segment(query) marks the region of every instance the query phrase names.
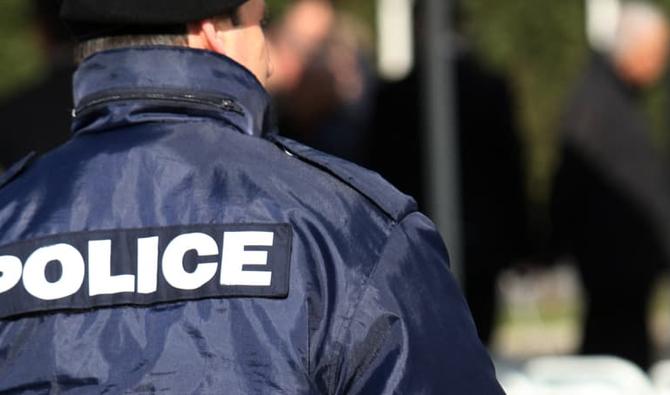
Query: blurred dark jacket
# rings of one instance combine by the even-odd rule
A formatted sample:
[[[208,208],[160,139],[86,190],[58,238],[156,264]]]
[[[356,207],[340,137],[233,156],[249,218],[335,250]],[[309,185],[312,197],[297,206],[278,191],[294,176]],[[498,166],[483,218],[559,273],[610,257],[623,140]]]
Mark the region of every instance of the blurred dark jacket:
[[[582,351],[586,353],[607,353],[630,359],[645,367],[648,362],[649,340],[646,331],[646,304],[655,274],[665,260],[663,244],[670,194],[662,163],[651,142],[647,121],[637,104],[638,90],[619,79],[609,61],[595,54],[568,103],[561,122],[562,144],[562,157],[555,180],[552,202],[552,220],[554,228],[554,245],[558,252],[571,254],[576,259],[589,301],[586,317],[586,326]]]
[[[493,326],[495,279],[500,270],[521,254],[526,242],[526,206],[521,146],[514,117],[514,102],[507,84],[503,77],[487,70],[471,52],[464,50],[458,53],[455,64],[455,92],[460,162],[461,206],[465,247],[465,292],[482,339],[488,341]],[[374,133],[370,148],[373,167],[400,189],[416,198],[421,208],[425,203],[422,164],[423,135],[426,129],[422,117],[424,104],[421,98],[419,74],[415,71],[403,81],[383,85],[378,96]]]

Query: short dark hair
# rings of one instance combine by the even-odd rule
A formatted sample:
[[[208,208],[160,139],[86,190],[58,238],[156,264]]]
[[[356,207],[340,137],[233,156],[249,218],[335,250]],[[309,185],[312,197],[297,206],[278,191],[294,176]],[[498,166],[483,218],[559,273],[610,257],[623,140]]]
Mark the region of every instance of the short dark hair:
[[[90,39],[77,44],[74,50],[74,54],[75,62],[79,63],[88,57],[98,52],[120,48],[126,48],[161,45],[172,46],[180,46],[184,47],[188,45],[188,37],[184,34],[157,34],[153,35],[126,35],[112,36]]]
[[[90,39],[79,43],[75,46],[74,53],[75,62],[79,63],[88,57],[98,52],[120,48],[128,48],[160,45],[169,46],[179,46],[184,47],[188,46],[188,38],[186,33],[173,33],[169,34],[163,33],[154,34],[148,33],[146,34],[125,34],[113,35]],[[238,26],[240,23],[238,7],[223,15],[220,15],[216,18],[229,19],[234,26]]]

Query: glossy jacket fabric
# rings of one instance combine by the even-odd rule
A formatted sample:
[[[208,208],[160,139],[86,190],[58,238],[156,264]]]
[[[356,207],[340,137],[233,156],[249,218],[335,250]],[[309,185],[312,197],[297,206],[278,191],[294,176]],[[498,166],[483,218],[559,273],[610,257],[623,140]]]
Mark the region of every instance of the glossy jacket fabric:
[[[160,303],[148,306],[118,305],[83,310],[60,309],[15,316],[0,321],[0,393],[108,393],[345,394],[501,394],[490,359],[478,339],[468,309],[448,269],[446,249],[430,221],[416,211],[414,203],[375,174],[276,135],[268,123],[266,94],[252,75],[228,58],[198,50],[159,47],[108,51],[87,59],[76,72],[74,135],[68,143],[29,164],[23,164],[10,171],[0,192],[0,246],[73,232],[209,224],[290,224],[293,233],[288,296],[284,298],[224,297]],[[0,292],[0,303],[9,303]]]

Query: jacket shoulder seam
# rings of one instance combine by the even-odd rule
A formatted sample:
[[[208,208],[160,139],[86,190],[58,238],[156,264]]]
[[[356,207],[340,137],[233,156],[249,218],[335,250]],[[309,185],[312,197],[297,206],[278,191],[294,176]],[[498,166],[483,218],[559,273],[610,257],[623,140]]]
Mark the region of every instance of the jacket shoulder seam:
[[[348,174],[347,171],[339,171],[328,163],[319,160],[313,156],[300,151],[295,148],[300,144],[290,140],[276,136],[270,140],[290,155],[314,167],[335,178],[360,194],[387,217],[393,221],[398,222],[409,214],[417,210],[416,204],[411,197],[406,197],[404,203],[398,203],[395,208],[391,202],[387,204],[383,202],[377,197],[365,190],[356,180],[356,178]],[[389,193],[400,194],[400,192],[391,189]],[[396,201],[400,201],[399,197]]]

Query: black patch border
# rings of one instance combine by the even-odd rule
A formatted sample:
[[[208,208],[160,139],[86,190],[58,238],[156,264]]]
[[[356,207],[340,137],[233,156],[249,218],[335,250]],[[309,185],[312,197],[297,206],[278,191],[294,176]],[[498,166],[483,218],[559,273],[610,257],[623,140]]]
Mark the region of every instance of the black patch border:
[[[289,295],[293,232],[292,226],[287,223],[247,223],[211,224],[195,224],[96,230],[71,232],[40,236],[33,239],[20,240],[0,246],[0,255],[10,255],[18,257],[24,266],[29,255],[40,248],[62,243],[70,245],[77,249],[83,257],[86,264],[84,281],[78,292],[64,298],[55,300],[42,300],[28,293],[23,284],[23,279],[13,288],[0,295],[0,320],[14,319],[30,315],[64,312],[80,312],[94,310],[99,308],[126,307],[146,307],[163,304],[211,299],[249,298],[286,299]],[[215,276],[203,286],[193,291],[175,289],[167,283],[162,272],[162,255],[167,244],[179,235],[190,233],[204,233],[215,239],[219,249],[219,257],[222,252],[223,232],[244,232],[247,231],[274,232],[273,247],[251,246],[246,251],[268,251],[267,271],[272,271],[272,285],[268,287],[248,286],[228,286],[219,284],[221,262],[217,258],[217,270]],[[137,289],[137,239],[159,236],[158,276],[157,291],[150,294],[140,294],[136,292],[88,296],[88,242],[94,240],[112,240],[112,275],[135,274],[135,285]],[[134,246],[134,257],[132,248],[124,255],[131,260],[123,267],[114,266],[114,254],[119,244],[125,241]]]

